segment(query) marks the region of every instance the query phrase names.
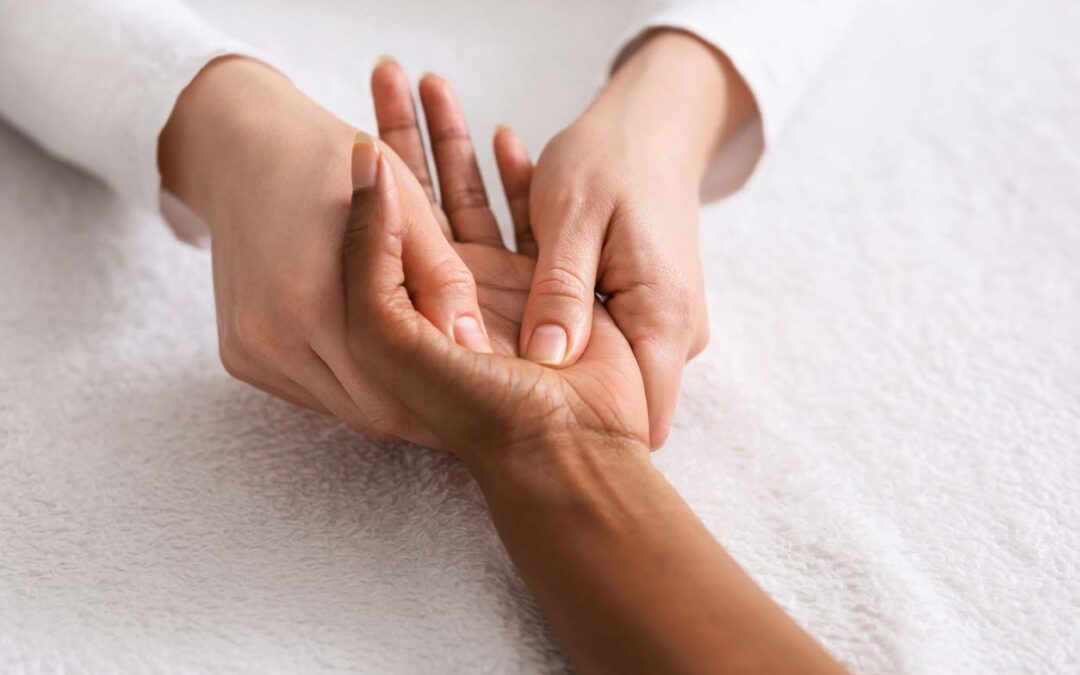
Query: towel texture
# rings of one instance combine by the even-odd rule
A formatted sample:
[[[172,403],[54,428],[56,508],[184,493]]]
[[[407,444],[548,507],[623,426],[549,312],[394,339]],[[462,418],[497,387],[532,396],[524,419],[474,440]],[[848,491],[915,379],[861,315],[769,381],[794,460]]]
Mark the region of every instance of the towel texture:
[[[704,211],[702,224],[714,339],[708,351],[689,367],[673,435],[655,460],[718,538],[777,599],[856,671],[870,673],[1067,673],[1080,671],[1080,120],[1080,5],[1066,0],[990,3],[919,0],[864,12],[745,192]],[[49,158],[12,130],[0,127],[0,665],[3,672],[172,672],[557,673],[569,667],[499,545],[475,485],[456,461],[425,449],[367,441],[332,420],[292,408],[227,378],[218,361],[207,253],[178,244],[160,222],[128,210],[96,181]],[[455,80],[481,141],[498,121],[514,122],[534,150],[586,100],[620,33],[618,3],[562,3],[576,19],[551,21],[552,8],[475,1],[438,9],[415,3],[312,3],[299,23],[284,4],[207,2],[199,8],[226,31],[277,56],[299,84],[358,125],[370,125],[365,80],[372,53],[393,52],[415,72],[431,67]]]

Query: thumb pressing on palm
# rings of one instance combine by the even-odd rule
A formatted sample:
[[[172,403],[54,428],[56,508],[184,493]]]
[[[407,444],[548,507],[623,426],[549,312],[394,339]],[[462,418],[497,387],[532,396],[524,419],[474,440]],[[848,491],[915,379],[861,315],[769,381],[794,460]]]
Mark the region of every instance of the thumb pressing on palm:
[[[492,352],[477,300],[476,285],[472,274],[442,233],[437,222],[429,222],[431,211],[425,196],[411,194],[409,187],[421,188],[415,181],[398,184],[397,175],[412,180],[412,175],[393,151],[366,134],[361,133],[356,136],[352,156],[354,195],[345,243],[347,256],[369,256],[376,252],[363,249],[368,246],[387,245],[385,240],[394,238],[399,248],[397,264],[401,269],[396,276],[380,277],[372,280],[388,284],[392,281],[403,290],[415,309],[443,333],[473,351],[488,353]],[[368,230],[376,225],[384,231],[381,242],[373,240]],[[377,295],[366,299],[382,301],[388,298]],[[359,323],[371,322],[365,315]],[[378,294],[381,290],[374,288],[369,291]],[[386,261],[374,260],[379,265]]]
[[[354,191],[343,248],[347,320],[350,352],[374,382],[403,408],[415,430],[411,437],[422,438],[427,445],[461,454],[471,439],[481,438],[490,418],[475,413],[483,408],[492,386],[499,381],[497,357],[478,354],[459,333],[455,344],[420,312],[418,297],[410,288],[409,251],[419,230],[429,230],[445,241],[429,206],[412,226],[404,193],[410,185],[399,181],[389,153],[367,139],[359,139],[353,148],[354,170],[360,178]]]

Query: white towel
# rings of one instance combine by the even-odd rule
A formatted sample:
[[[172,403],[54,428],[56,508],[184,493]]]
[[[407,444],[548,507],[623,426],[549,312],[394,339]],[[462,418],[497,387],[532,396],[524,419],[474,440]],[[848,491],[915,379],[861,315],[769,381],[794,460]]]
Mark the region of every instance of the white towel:
[[[1080,670],[1080,356],[1080,6],[1066,0],[1012,3],[918,1],[863,16],[745,193],[705,211],[702,228],[715,340],[689,368],[673,436],[655,460],[723,544],[806,627],[859,673],[1071,673]],[[549,673],[569,667],[500,547],[476,488],[455,460],[424,449],[368,442],[332,420],[292,408],[228,379],[217,362],[209,264],[205,252],[177,244],[160,222],[130,213],[97,182],[48,158],[12,131],[0,128],[0,666],[3,672],[182,672]],[[495,24],[478,1],[432,17],[395,4],[334,19],[321,3],[299,24],[272,3],[203,3],[205,13],[233,34],[281,56],[297,82],[360,124],[369,54],[392,50],[411,69],[434,68],[456,81],[476,132],[485,136],[497,120],[515,123],[534,150],[585,101],[608,48],[588,41],[609,30],[615,3],[590,4],[575,21],[547,28],[531,18],[543,8],[522,8]],[[355,57],[353,73],[330,67]],[[392,44],[408,23],[414,37]]]

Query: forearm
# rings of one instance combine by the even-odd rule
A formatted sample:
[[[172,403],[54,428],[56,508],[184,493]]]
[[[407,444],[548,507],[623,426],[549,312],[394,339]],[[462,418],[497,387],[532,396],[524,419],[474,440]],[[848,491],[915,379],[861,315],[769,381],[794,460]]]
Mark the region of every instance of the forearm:
[[[674,30],[661,29],[654,32],[617,70],[606,87],[582,116],[582,121],[617,127],[631,141],[656,157],[664,157],[679,161],[680,166],[700,178],[719,148],[751,115],[754,105],[751,93],[728,59],[713,47],[686,33]]]
[[[772,602],[723,550],[665,479],[652,466],[645,446],[606,441],[603,447],[561,447],[539,453],[550,458],[527,469],[491,470],[479,474],[497,528],[513,560],[558,633],[573,660],[584,672],[747,673],[832,673],[844,670]]]

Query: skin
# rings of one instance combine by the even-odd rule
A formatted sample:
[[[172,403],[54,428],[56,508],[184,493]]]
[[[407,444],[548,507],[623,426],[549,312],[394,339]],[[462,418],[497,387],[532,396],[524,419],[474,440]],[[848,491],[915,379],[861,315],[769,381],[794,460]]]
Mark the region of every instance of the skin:
[[[372,79],[382,143],[360,134],[313,105],[260,65],[228,60],[201,76],[163,138],[161,162],[168,187],[211,223],[223,357],[232,372],[285,397],[456,453],[478,479],[506,548],[577,665],[583,672],[842,672],[841,668],[739,569],[650,463],[648,387],[635,349],[603,305],[590,305],[590,336],[574,362],[556,370],[517,356],[519,328],[537,263],[503,247],[486,201],[463,119],[446,81],[425,77],[421,90],[444,203],[436,205],[405,76],[392,62],[381,65]],[[534,172],[519,140],[505,129],[495,137],[496,153],[522,251],[535,251],[529,208]],[[455,320],[462,315],[484,320],[491,335],[479,342],[456,331]],[[316,354],[341,390],[309,372]],[[234,95],[249,105],[236,115]],[[435,283],[447,272],[454,283]]]
[[[506,152],[500,173],[526,172],[531,180],[509,185],[518,251],[537,258],[516,348],[536,362],[562,368],[580,359],[593,326],[594,290],[605,294],[607,311],[630,342],[643,376],[649,408],[650,445],[656,448],[667,438],[674,413],[683,364],[706,346],[708,329],[697,237],[697,186],[713,152],[752,111],[750,94],[725,58],[690,35],[664,29],[653,34],[621,66],[595,102],[573,124],[550,141],[534,169],[522,152]],[[221,58],[206,67],[181,96],[161,136],[158,155],[164,185],[210,225],[220,352],[225,369],[233,376],[291,402],[336,415],[370,436],[394,436],[429,445],[431,440],[349,357],[339,247],[350,198],[350,158],[346,152],[357,130],[318,106],[272,69],[247,58]],[[424,229],[406,233],[403,258],[418,309],[447,335],[481,353],[492,348],[473,276],[461,258],[469,253],[449,247],[451,211],[465,231],[491,232],[492,217],[483,193],[452,174],[440,178],[443,204],[433,208],[444,239]],[[377,69],[372,82],[389,163],[398,176],[411,172],[422,186],[428,204],[411,194],[405,209],[431,209],[435,194],[417,137],[402,120],[415,119],[411,98],[382,96],[379,89],[401,92],[401,78],[391,69]],[[434,153],[465,152],[452,126],[432,130]],[[568,334],[562,356],[549,353],[560,344],[560,330]],[[521,145],[511,134],[505,134],[505,147]],[[439,92],[421,84],[421,99]],[[542,326],[548,339],[537,341],[531,337]]]
[[[206,221],[211,231],[214,284],[221,359],[229,374],[286,400],[336,415],[371,436],[394,436],[430,446],[432,440],[382,388],[368,380],[347,347],[341,244],[351,196],[350,148],[357,131],[315,104],[278,73],[254,60],[224,57],[206,67],[181,96],[159,142],[159,161],[164,185]],[[409,272],[409,288],[420,311],[445,334],[476,350],[490,351],[472,275],[439,229],[418,228],[404,233],[403,263]],[[411,170],[392,152],[386,154],[391,170],[411,178]],[[431,213],[429,201],[421,193],[402,207]]]
[[[452,237],[476,276],[497,353],[481,354],[454,344],[420,313],[410,297],[403,259],[405,233],[423,226],[435,232],[441,226],[437,210],[410,210],[403,205],[426,190],[419,181],[394,172],[385,146],[361,135],[353,149],[354,166],[360,169],[345,236],[345,270],[350,346],[372,381],[379,382],[430,431],[440,447],[457,454],[477,479],[507,550],[580,671],[587,673],[844,673],[844,669],[774,604],[732,560],[650,462],[646,389],[632,347],[605,308],[594,304],[591,337],[577,361],[559,370],[513,355],[513,341],[533,272],[533,259],[506,250],[486,207],[444,211]],[[454,152],[433,151],[440,182],[456,181],[482,196],[482,186],[462,116],[447,82],[429,76],[420,83],[429,129],[455,128]],[[509,130],[501,130],[494,143],[504,185],[513,202],[529,192],[530,166],[523,148]],[[409,165],[427,168],[415,119],[400,118],[392,143]],[[397,66],[383,64],[401,87],[376,91],[376,105],[408,104],[407,83]],[[516,231],[528,238],[528,210],[514,209]],[[496,313],[510,324],[496,331]]]
[[[659,447],[668,435],[676,405],[683,364],[705,348],[709,332],[698,240],[698,192],[705,170],[719,147],[752,114],[753,98],[724,55],[686,33],[663,29],[652,34],[619,68],[600,95],[579,118],[550,141],[535,166],[530,203],[538,262],[522,324],[521,349],[530,359],[562,367],[574,363],[589,342],[595,290],[607,297],[606,308],[629,341],[643,374],[649,406],[651,447]],[[549,335],[560,331],[567,333],[565,353]],[[531,336],[541,325],[548,338],[538,342]]]

